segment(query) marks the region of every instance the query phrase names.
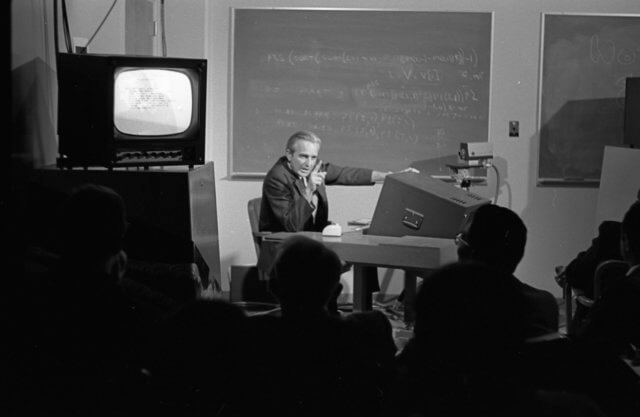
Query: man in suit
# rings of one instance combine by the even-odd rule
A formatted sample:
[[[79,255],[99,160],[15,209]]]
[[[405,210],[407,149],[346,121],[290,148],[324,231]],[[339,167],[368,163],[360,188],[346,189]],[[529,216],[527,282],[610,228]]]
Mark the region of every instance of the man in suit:
[[[629,264],[629,269],[623,278],[613,281],[608,287],[606,292],[593,304],[591,316],[579,338],[619,354],[627,353],[630,346],[640,347],[640,201],[635,201],[626,213],[622,221],[620,246],[623,259]]]
[[[563,271],[565,279],[572,288],[582,291],[589,298],[593,299],[593,283],[595,271],[598,265],[603,261],[612,259],[621,260],[620,245],[620,230],[621,224],[619,221],[607,220],[601,223],[598,228],[598,234],[592,241],[591,246],[577,255],[567,266]]]
[[[293,134],[287,141],[285,153],[268,172],[263,183],[263,196],[261,205],[259,226],[260,230],[274,232],[321,231],[329,224],[328,215],[328,201],[325,185],[371,185],[384,179],[388,173],[361,168],[341,167],[321,161],[318,157],[322,140],[313,132],[301,131]]]
[[[592,300],[594,296],[594,277],[597,266],[602,262],[608,260],[621,260],[620,245],[620,222],[611,220],[606,220],[601,223],[598,228],[598,235],[593,239],[590,247],[580,253],[565,267],[558,267],[556,270],[557,273],[555,277],[557,283],[563,288],[566,282],[576,294],[582,294]],[[580,303],[576,303],[576,309],[573,315],[570,319],[572,332],[578,331],[584,324],[588,316],[590,308],[586,307]]]
[[[341,316],[331,315],[330,305],[340,292],[341,261],[336,253],[322,243],[302,235],[294,235],[283,241],[278,250],[273,268],[271,286],[281,305],[281,311],[248,317],[248,341],[243,344],[248,351],[245,365],[252,378],[242,380],[241,390],[248,396],[238,404],[238,415],[250,414],[295,416],[346,416],[375,414],[388,384],[396,351],[391,324],[384,314],[378,311],[359,312]]]
[[[458,256],[461,261],[474,261],[484,263],[509,274],[512,283],[523,297],[526,311],[526,338],[532,338],[558,332],[559,314],[557,302],[554,296],[549,292],[535,288],[520,281],[513,275],[524,254],[527,234],[527,229],[520,217],[514,212],[507,208],[492,204],[488,204],[480,207],[469,216],[456,238]]]
[[[127,227],[126,209],[122,197],[110,188],[92,184],[85,184],[73,190],[60,206],[56,238],[59,243],[55,263],[39,282],[39,287],[33,295],[32,308],[37,312],[28,326],[35,334],[34,348],[28,355],[30,363],[37,364],[31,377],[31,392],[47,392],[39,404],[33,404],[43,414],[55,414],[63,411],[79,414],[99,410],[107,414],[129,402],[141,387],[144,380],[142,369],[143,323],[142,318],[131,297],[120,284],[126,271],[127,259],[123,246]]]
[[[383,180],[390,172],[383,172],[364,168],[342,167],[321,161],[318,157],[322,140],[314,133],[307,131],[300,131],[295,133],[288,139],[285,150],[285,155],[279,158],[264,178],[259,223],[259,231],[281,232],[316,231],[321,232],[329,223],[329,206],[325,185],[370,185]],[[263,250],[258,261],[259,268],[268,273],[273,262],[274,254]],[[379,290],[376,267],[370,267],[366,271],[372,293]]]
[[[622,260],[621,247],[621,222],[617,220],[605,220],[598,226],[598,235],[592,240],[591,245],[587,249],[582,251],[565,267],[557,267],[555,279],[562,288],[567,282],[576,294],[581,294],[590,299],[594,299],[594,278],[596,269],[601,262],[609,260]],[[579,331],[588,319],[591,309],[577,302],[575,311],[571,320],[571,327],[574,333]],[[640,189],[638,189],[636,200],[640,201]]]

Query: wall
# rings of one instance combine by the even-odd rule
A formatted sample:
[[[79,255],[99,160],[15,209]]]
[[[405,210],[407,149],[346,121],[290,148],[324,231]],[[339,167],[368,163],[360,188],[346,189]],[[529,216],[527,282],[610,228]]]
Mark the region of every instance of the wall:
[[[588,188],[536,187],[538,133],[537,128],[538,85],[540,46],[541,12],[594,13],[640,13],[640,3],[636,0],[541,0],[521,1],[515,8],[512,0],[433,0],[427,3],[420,0],[395,1],[392,8],[401,10],[494,11],[494,21],[490,124],[489,137],[494,146],[495,160],[502,179],[498,203],[511,208],[522,216],[529,229],[529,240],[525,257],[516,273],[523,281],[560,295],[560,290],[553,280],[553,266],[565,263],[590,242],[596,230],[595,215],[598,189]],[[209,76],[207,138],[207,159],[215,162],[221,261],[224,278],[230,265],[256,263],[247,217],[246,202],[261,193],[261,181],[227,179],[228,106],[230,25],[230,7],[256,7],[256,1],[230,0],[181,0],[165,3],[174,9],[167,11],[168,26],[168,53],[177,56],[203,56],[209,59]],[[50,52],[45,45],[54,38],[44,30],[45,19],[51,27],[53,20],[41,12],[52,2],[31,0],[20,3],[19,14],[12,10],[12,35],[24,35],[23,45],[12,41],[12,70],[35,56],[50,65]],[[329,189],[331,204],[331,219],[343,225],[350,219],[372,216],[381,185],[361,188],[334,187]],[[387,0],[349,0],[299,1],[270,0],[268,7],[330,7],[383,9],[389,8]],[[31,81],[48,103],[40,114],[31,114],[37,125],[54,125],[53,111],[55,87],[50,82],[44,83]],[[40,161],[50,163],[54,162],[56,149],[48,134],[39,136]],[[396,275],[385,273],[383,287],[387,293],[399,293],[400,283]],[[508,123],[511,119],[520,121],[520,138],[508,138]],[[495,180],[491,177],[487,187],[477,187],[472,190],[488,197],[493,197]],[[103,5],[95,6],[95,16],[102,16]],[[223,287],[228,290],[228,283],[223,279]]]
[[[11,70],[11,120],[12,126],[11,149],[12,154],[28,155],[37,164],[49,163],[56,158],[57,144],[55,140],[54,105],[57,89],[53,68],[55,64],[55,55],[53,47],[53,21],[46,18],[51,16],[51,2],[34,1],[11,2]]]
[[[25,0],[11,3],[11,30],[12,146],[12,153],[29,154],[35,165],[39,166],[54,163],[57,155],[56,127],[57,91],[55,68],[54,19],[53,2],[44,0]],[[100,24],[112,4],[99,0],[68,0],[67,7],[71,37],[89,40]],[[124,2],[118,2],[89,46],[90,50],[97,52],[122,53],[124,49]],[[60,34],[60,51],[66,51],[63,39]],[[61,13],[57,26],[62,27]]]
[[[113,3],[102,0],[67,0],[67,7],[70,30],[72,38],[77,37],[84,38],[88,41],[94,34]],[[124,53],[125,48],[124,23],[125,2],[117,2],[113,8],[97,34],[91,41],[89,47],[89,51],[111,51],[111,53]]]
[[[494,11],[494,22],[490,124],[489,138],[493,144],[497,164],[504,183],[501,188],[498,203],[509,207],[521,215],[529,229],[529,239],[525,256],[516,273],[525,282],[551,291],[559,297],[561,291],[553,279],[554,266],[566,263],[589,243],[596,231],[595,216],[597,189],[589,188],[536,187],[538,133],[537,128],[539,59],[540,53],[541,12],[597,13],[640,13],[640,3],[635,0],[614,0],[603,2],[596,0],[537,0],[517,2],[517,8],[512,0],[434,0],[427,2],[417,0],[395,1],[391,7],[386,0],[353,1],[349,0],[299,1],[271,0],[267,7],[292,7],[355,8],[450,11]],[[247,200],[260,194],[261,184],[257,181],[230,181],[227,177],[227,102],[229,82],[230,7],[256,7],[256,1],[222,0],[207,4],[207,50],[211,71],[207,157],[216,161],[222,266],[256,262],[245,214]],[[364,188],[333,187],[329,189],[332,219],[344,225],[350,218],[371,217],[381,186]],[[520,123],[520,138],[508,138],[508,123],[517,119]],[[494,183],[491,178],[487,187],[478,187],[472,190],[489,197],[494,195]],[[399,280],[395,276],[387,292],[398,292]]]

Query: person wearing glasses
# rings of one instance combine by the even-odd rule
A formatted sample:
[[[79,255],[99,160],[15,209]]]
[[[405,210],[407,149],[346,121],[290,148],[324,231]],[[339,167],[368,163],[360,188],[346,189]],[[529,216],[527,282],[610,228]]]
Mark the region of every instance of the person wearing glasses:
[[[522,296],[526,309],[526,338],[532,338],[557,333],[559,324],[559,311],[556,299],[550,292],[536,288],[522,282],[513,275],[524,254],[527,236],[527,229],[521,218],[514,212],[507,208],[493,204],[488,204],[480,207],[469,216],[455,239],[457,246],[457,253],[460,261],[475,261],[484,263],[494,268],[508,273],[514,285]]]

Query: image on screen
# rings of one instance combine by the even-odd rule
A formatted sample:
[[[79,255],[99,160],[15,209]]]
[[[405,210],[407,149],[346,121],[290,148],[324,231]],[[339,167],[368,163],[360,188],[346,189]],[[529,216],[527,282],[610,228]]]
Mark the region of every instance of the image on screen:
[[[137,68],[116,72],[114,82],[114,124],[117,130],[127,135],[142,136],[151,136],[180,134],[189,128],[192,118],[193,92],[189,77],[181,72],[168,69],[145,69]]]

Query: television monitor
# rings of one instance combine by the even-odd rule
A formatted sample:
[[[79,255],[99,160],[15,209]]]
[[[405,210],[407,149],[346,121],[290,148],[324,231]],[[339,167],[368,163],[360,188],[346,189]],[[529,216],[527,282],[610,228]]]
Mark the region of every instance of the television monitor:
[[[371,235],[392,236],[418,236],[440,238],[454,238],[459,231],[464,221],[469,214],[482,205],[491,203],[488,199],[426,175],[418,173],[406,172],[386,176],[367,234]]]
[[[625,91],[624,129],[624,144],[629,145],[635,148],[640,148],[640,77],[631,77],[626,78]]]
[[[86,54],[59,53],[57,57],[58,89],[58,104],[59,166],[103,166],[107,167],[128,166],[198,165],[204,163],[206,103],[206,84],[207,60],[166,57]]]

